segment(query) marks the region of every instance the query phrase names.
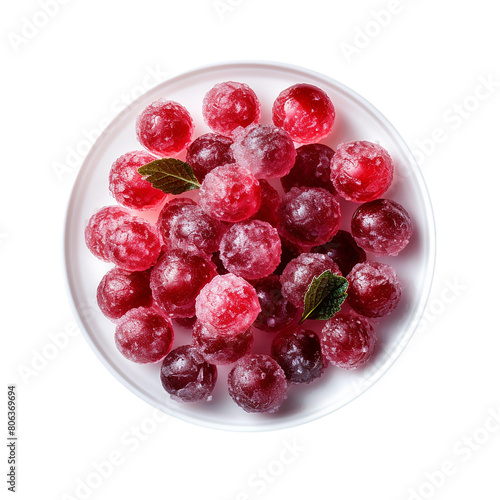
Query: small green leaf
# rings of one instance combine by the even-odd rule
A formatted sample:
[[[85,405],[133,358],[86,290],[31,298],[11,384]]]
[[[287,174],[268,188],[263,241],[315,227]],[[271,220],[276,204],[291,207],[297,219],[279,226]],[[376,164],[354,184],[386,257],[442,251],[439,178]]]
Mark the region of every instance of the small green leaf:
[[[162,158],[153,161],[139,168],[138,171],[141,175],[145,176],[147,181],[151,183],[153,187],[157,188],[165,193],[176,194],[180,194],[186,191],[200,188],[200,184],[189,164],[175,158]]]
[[[347,296],[348,280],[344,277],[333,274],[331,271],[327,270],[317,277],[314,277],[304,297],[304,310],[299,325],[307,319],[327,320],[333,317],[340,309]]]

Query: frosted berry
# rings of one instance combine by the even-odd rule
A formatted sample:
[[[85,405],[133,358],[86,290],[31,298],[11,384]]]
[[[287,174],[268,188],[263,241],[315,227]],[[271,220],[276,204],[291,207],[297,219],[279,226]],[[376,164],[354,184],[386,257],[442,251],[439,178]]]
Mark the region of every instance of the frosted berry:
[[[316,86],[304,83],[300,83],[283,90],[276,99],[272,108],[272,119],[274,124],[285,129],[296,143],[311,143],[316,142],[327,136],[332,129],[335,118],[335,111],[334,106],[326,92]]]
[[[403,206],[393,200],[385,199],[380,199],[360,205],[352,217],[351,222],[351,229],[352,235],[358,245],[366,251],[374,253],[376,255],[389,255],[394,256],[404,249],[408,243],[412,233],[413,228],[411,219],[408,213]]]
[[[327,256],[322,254],[302,253],[296,258],[291,260],[285,268],[280,278],[282,286],[282,293],[284,297],[298,308],[304,307],[304,297],[313,278],[319,276],[328,269],[334,274],[340,274],[340,270],[335,262]]]
[[[320,341],[318,335],[314,332],[310,330],[299,329],[295,331],[284,331],[277,334],[274,338],[271,345],[271,353],[273,357],[283,369],[286,377],[291,383],[308,383],[317,378],[320,377],[325,368],[322,354]]]
[[[260,117],[260,103],[255,93],[247,84],[229,81],[217,84],[205,95],[203,102],[202,112],[205,123],[215,132],[230,137],[237,127],[246,127],[253,123],[257,123]]]
[[[337,194],[331,180],[331,161],[334,154],[334,150],[327,146],[322,144],[308,144],[299,147],[296,151],[296,157],[294,165],[289,173],[285,176],[281,178],[281,183],[285,191],[289,191],[293,187],[318,187],[325,188],[333,194]]]
[[[249,354],[238,361],[231,371],[228,376],[228,391],[230,396],[241,408],[247,412],[266,412],[271,413],[277,411],[285,399],[288,384],[283,370],[273,358],[267,355],[261,354]]]
[[[336,154],[332,157],[331,176],[333,184],[339,195],[347,200],[359,203],[370,201],[378,198],[388,189],[392,182],[394,169],[393,161],[388,152],[380,145],[366,141],[357,141],[341,144],[337,147]]]
[[[157,159],[157,158],[144,151],[132,151],[121,156],[112,164],[109,175],[109,185],[110,191],[117,202],[129,208],[139,210],[145,210],[154,209],[164,201],[167,195],[160,190],[155,188],[138,173],[138,168],[143,166]]]
[[[174,349],[166,356],[161,365],[160,378],[163,387],[173,400],[180,402],[190,402],[207,401],[211,400],[211,396],[217,379],[217,370],[216,366],[207,362],[197,350],[194,346],[184,345]]]
[[[257,279],[271,274],[279,264],[281,252],[281,242],[277,230],[268,223],[260,220],[250,220],[233,224],[222,238],[220,246],[220,257],[225,269],[238,276],[248,279]]]
[[[152,297],[149,283],[150,277],[150,271],[131,272],[118,268],[113,268],[104,275],[99,284],[97,290],[97,303],[102,313],[109,319],[115,320],[121,317],[129,310],[140,307],[149,307],[152,303]]]
[[[118,349],[126,358],[136,363],[153,363],[159,361],[165,357],[171,349],[174,337],[174,333],[171,321],[154,310],[150,308],[139,307],[139,308],[129,310],[118,322],[115,331],[115,342]]]
[[[377,338],[373,328],[367,319],[353,312],[341,313],[337,314],[331,319],[326,322],[322,330],[320,340],[324,357],[332,364],[339,367],[347,369],[354,369],[360,367],[368,361],[373,353]]]
[[[151,272],[151,286],[154,302],[160,310],[170,317],[193,317],[195,313],[195,300],[201,289],[216,275],[216,269],[213,263],[198,255],[185,253],[178,250],[165,252]]]
[[[216,168],[206,175],[199,192],[200,196],[199,205],[207,214],[216,219],[228,222],[238,222],[248,218],[255,214],[259,208],[261,200],[261,189],[257,180],[250,171],[236,164]]]
[[[251,328],[237,335],[229,336],[225,334],[213,333],[206,329],[201,323],[197,322],[193,328],[193,344],[198,350],[207,362],[217,365],[226,365],[235,362],[249,352],[253,344],[253,334]]]
[[[251,218],[261,220],[269,223],[275,228],[277,225],[277,212],[280,201],[279,193],[264,179],[260,179],[259,183],[261,190],[261,203],[259,209]]]
[[[347,276],[349,283],[348,303],[354,310],[363,315],[372,318],[385,316],[391,313],[397,306],[401,298],[402,291],[400,283],[395,271],[390,265],[376,262],[365,262],[357,264]]]
[[[325,243],[333,237],[340,227],[341,217],[340,205],[332,194],[323,188],[307,188],[293,188],[284,195],[278,210],[278,230],[280,235],[292,242],[305,247],[311,247]]]
[[[233,142],[230,138],[218,134],[209,133],[200,136],[191,143],[187,149],[186,161],[192,168],[198,180],[202,182],[208,172],[219,166],[234,163],[234,158],[230,148]]]
[[[236,133],[232,150],[237,163],[251,171],[257,179],[281,177],[289,173],[295,162],[296,154],[293,142],[289,134],[282,129],[271,125],[254,125]]]
[[[149,151],[154,154],[161,157],[169,156],[179,152],[188,146],[191,141],[194,130],[194,124],[191,116],[185,107],[174,101],[161,98],[147,106],[141,114],[137,117],[136,126],[136,132],[138,141]]]
[[[241,277],[229,273],[222,276],[215,276],[201,291],[196,299],[196,315],[201,324],[213,333],[224,333],[230,335],[238,334],[248,329],[255,320],[260,311],[260,306],[255,289]]]

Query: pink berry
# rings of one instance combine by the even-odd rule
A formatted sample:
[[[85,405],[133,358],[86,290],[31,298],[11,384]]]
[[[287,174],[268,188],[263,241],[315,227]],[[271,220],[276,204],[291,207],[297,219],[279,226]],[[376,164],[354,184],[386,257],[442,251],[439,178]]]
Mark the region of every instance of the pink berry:
[[[293,142],[289,134],[281,128],[269,125],[253,125],[236,133],[235,140],[232,149],[236,162],[251,171],[257,179],[281,177],[289,173],[295,162],[296,154]]]
[[[188,146],[191,141],[194,130],[194,124],[192,118],[186,108],[177,102],[162,98],[148,105],[137,119],[136,126],[137,139],[144,147],[154,154],[161,157],[171,155],[179,152]]]
[[[180,402],[187,402],[210,401],[212,397],[212,393],[217,379],[217,370],[216,366],[205,361],[195,347],[188,345],[184,345],[174,349],[166,356],[161,365],[160,378],[163,387],[173,400]]]
[[[230,148],[233,142],[230,138],[217,134],[209,133],[200,136],[191,143],[187,150],[186,161],[192,168],[198,180],[202,182],[206,175],[208,173],[215,168],[221,166],[234,163],[234,158]]]
[[[252,220],[236,223],[226,232],[222,238],[220,246],[220,257],[224,266],[229,272],[247,279],[257,279],[271,274],[279,264],[281,252],[281,242],[277,230],[268,223],[258,220]]]
[[[395,271],[390,265],[376,262],[363,262],[354,266],[352,270],[347,276],[349,283],[348,295],[347,299],[350,306],[357,312],[365,316],[373,318],[386,316],[392,312],[397,306],[400,300],[402,291],[400,283]]]
[[[247,85],[243,83],[229,81],[221,83],[215,85],[204,97],[202,111],[205,122],[214,132],[230,137],[237,127],[246,127],[253,123],[257,123],[260,117],[260,103],[254,91]]]
[[[118,349],[126,358],[136,363],[153,363],[159,361],[167,355],[172,346],[174,335],[173,328],[170,320],[164,317],[154,310],[149,308],[141,307],[129,310],[118,322],[115,333],[115,342]]]
[[[314,277],[318,277],[328,269],[334,274],[340,274],[340,270],[335,262],[327,256],[322,254],[302,253],[296,258],[291,260],[285,268],[280,278],[282,289],[282,293],[285,298],[298,308],[304,307],[304,297]]]
[[[352,235],[357,244],[366,251],[374,253],[376,255],[389,255],[394,256],[404,249],[408,243],[412,233],[413,228],[410,216],[403,206],[396,202],[388,199],[380,199],[360,205],[352,217],[351,224]]]
[[[339,195],[347,200],[359,203],[367,202],[377,199],[388,189],[392,182],[394,169],[393,160],[385,149],[377,144],[366,141],[355,141],[339,145],[332,160],[331,173],[332,182]]]
[[[236,361],[249,352],[253,344],[253,334],[251,328],[237,335],[229,336],[225,334],[215,333],[211,332],[200,323],[196,322],[193,328],[193,344],[198,350],[206,361],[212,364],[219,365],[227,365]]]
[[[310,143],[317,142],[328,135],[332,129],[335,118],[335,110],[333,104],[327,94],[322,89],[310,84],[303,83],[294,85],[282,91],[275,100],[272,109],[272,118],[274,124],[285,129],[296,143]]]
[[[271,413],[277,411],[285,399],[288,384],[283,370],[275,360],[269,356],[264,354],[249,354],[239,360],[228,375],[228,390],[231,397],[241,408],[247,412],[266,412]]]
[[[195,300],[201,289],[216,275],[216,269],[213,263],[198,255],[189,254],[178,250],[173,250],[165,253],[154,267],[151,273],[151,286],[154,302],[160,310],[170,317],[193,317],[195,313]]]
[[[250,171],[236,164],[218,167],[206,175],[199,192],[200,196],[199,205],[207,214],[216,219],[228,222],[238,222],[248,218],[255,214],[258,210],[261,202],[261,191],[260,186],[257,180]]]
[[[119,203],[131,209],[144,210],[154,209],[164,201],[167,195],[160,190],[155,188],[138,173],[138,168],[143,166],[157,159],[157,158],[144,151],[132,151],[119,157],[112,165],[109,176],[109,184],[110,192]]]
[[[280,235],[292,242],[305,247],[310,247],[328,242],[336,233],[340,227],[341,217],[340,205],[332,194],[325,189],[304,187],[306,188],[293,188],[284,195],[278,210],[278,230]]]
[[[250,327],[260,312],[260,306],[255,289],[242,278],[230,273],[222,276],[215,276],[201,291],[196,299],[196,315],[201,324],[213,333],[221,333],[231,335],[239,334]]]
[[[261,190],[261,202],[259,210],[250,218],[253,219],[258,219],[269,223],[275,228],[277,225],[277,210],[280,203],[280,197],[278,192],[264,179],[259,179],[259,183]]]
[[[131,272],[118,268],[113,268],[104,275],[99,284],[97,291],[97,302],[100,309],[105,316],[110,319],[115,320],[120,318],[128,311],[142,306],[147,307],[151,306],[152,302],[152,297],[149,283],[150,277],[150,271]]]
[[[331,180],[331,161],[335,151],[326,145],[314,143],[301,146],[295,151],[297,155],[294,165],[288,174],[281,178],[281,183],[286,192],[293,187],[320,187],[326,189],[333,194],[337,194]]]
[[[326,322],[322,330],[320,340],[324,357],[332,364],[339,367],[347,369],[354,369],[359,367],[366,363],[372,356],[377,339],[375,331],[367,319],[352,312],[341,313],[337,314],[331,319]]]

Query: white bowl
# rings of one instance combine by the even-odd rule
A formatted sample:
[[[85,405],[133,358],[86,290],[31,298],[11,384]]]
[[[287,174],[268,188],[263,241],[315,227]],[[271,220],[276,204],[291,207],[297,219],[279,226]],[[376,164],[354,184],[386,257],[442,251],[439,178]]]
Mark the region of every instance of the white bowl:
[[[331,413],[351,401],[375,383],[389,368],[407,344],[417,326],[424,309],[431,285],[435,256],[435,229],[430,201],[420,170],[408,147],[387,119],[368,102],[350,89],[328,77],[305,69],[283,64],[242,62],[216,65],[195,70],[165,81],[136,100],[115,118],[92,147],[77,177],[68,208],[65,231],[65,262],[68,286],[75,312],[83,333],[96,354],[114,376],[138,396],[160,410],[190,422],[220,429],[245,431],[281,429],[304,423]],[[217,384],[212,401],[207,403],[177,403],[163,390],[159,378],[160,364],[138,366],[124,358],[117,350],[114,343],[114,325],[101,314],[96,303],[95,294],[99,281],[111,266],[96,259],[87,249],[84,239],[84,228],[90,216],[101,207],[115,203],[108,190],[108,174],[112,162],[127,151],[142,149],[135,136],[135,118],[152,101],[164,96],[185,105],[195,120],[197,136],[210,131],[203,122],[201,113],[203,96],[216,83],[229,80],[245,82],[257,93],[262,105],[261,123],[271,123],[271,106],[279,92],[295,83],[306,82],[316,85],[328,93],[336,109],[336,121],[332,133],[321,142],[335,148],[338,143],[355,140],[366,140],[379,143],[388,150],[395,162],[396,170],[393,184],[384,197],[394,199],[408,209],[414,224],[414,232],[409,244],[397,257],[373,258],[393,265],[404,286],[402,299],[396,311],[388,317],[372,322],[379,335],[378,347],[371,361],[360,370],[347,371],[330,366],[321,378],[309,384],[290,386],[288,398],[276,414],[248,414],[238,407],[227,394],[226,379],[230,367],[220,367]],[[342,201],[343,229],[349,229],[350,216],[357,205]],[[268,346],[272,335],[256,330],[257,348],[263,352]],[[189,332],[176,326],[175,346],[189,342]],[[316,322],[312,325],[318,330],[322,322]]]

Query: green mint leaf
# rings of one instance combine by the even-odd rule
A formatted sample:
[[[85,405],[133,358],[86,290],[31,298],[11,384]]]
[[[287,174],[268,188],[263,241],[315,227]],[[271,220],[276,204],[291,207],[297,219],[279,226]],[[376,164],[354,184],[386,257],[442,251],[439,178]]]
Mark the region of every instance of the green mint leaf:
[[[200,188],[200,184],[189,164],[175,158],[163,158],[153,161],[139,168],[138,171],[141,175],[145,176],[146,180],[152,184],[152,186],[166,193],[175,194],[180,194],[186,191]]]
[[[348,281],[344,277],[333,274],[331,271],[327,270],[317,277],[314,277],[304,297],[304,309],[299,325],[307,319],[327,320],[333,317],[340,309],[347,296]]]

